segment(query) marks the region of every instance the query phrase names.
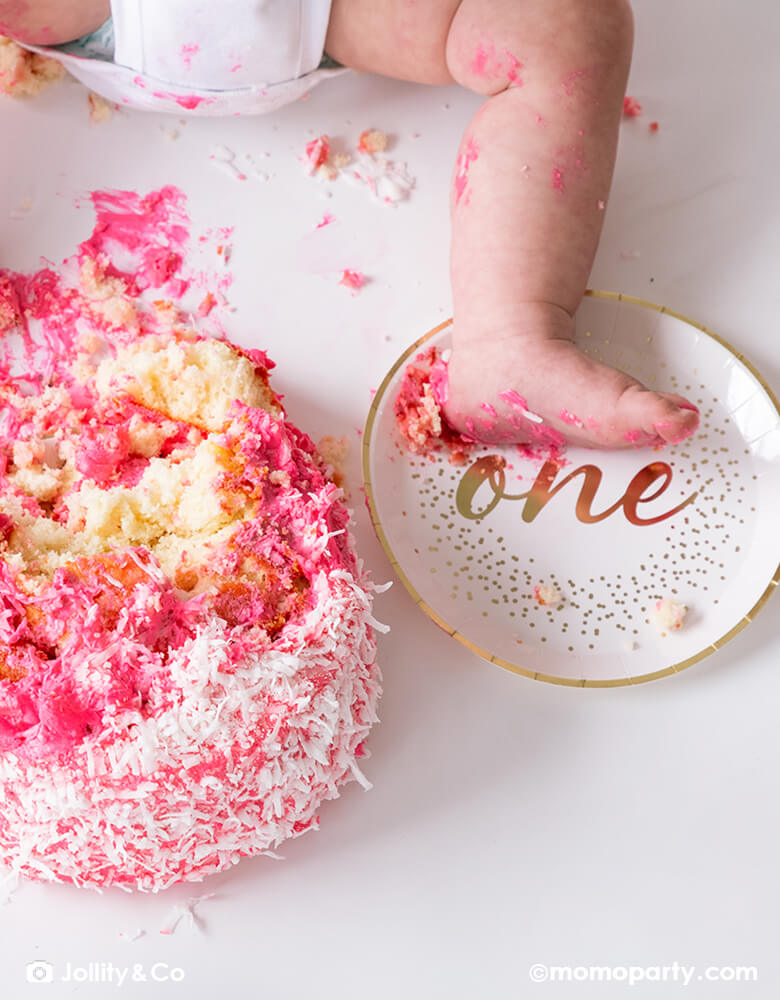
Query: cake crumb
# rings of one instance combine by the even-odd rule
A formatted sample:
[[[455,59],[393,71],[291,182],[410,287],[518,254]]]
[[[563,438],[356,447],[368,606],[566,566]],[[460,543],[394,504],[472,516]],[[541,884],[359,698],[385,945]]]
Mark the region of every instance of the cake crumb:
[[[431,457],[440,450],[448,451],[450,464],[458,466],[467,463],[475,442],[456,431],[443,419],[442,408],[448,398],[447,369],[448,352],[439,352],[435,346],[416,355],[414,362],[406,366],[394,405],[394,411],[397,428],[410,453]],[[503,465],[505,461],[497,455],[493,457]]]
[[[330,164],[338,170],[348,165],[351,161],[351,157],[349,153],[343,152],[336,152],[330,158]]]
[[[623,113],[625,117],[637,117],[641,115],[642,111],[642,107],[638,100],[630,96],[625,96],[623,103]]]
[[[406,165],[394,162],[381,155],[387,149],[389,142],[387,134],[378,129],[367,129],[362,132],[356,145],[356,160],[349,170],[343,169],[354,162],[350,153],[332,151],[330,137],[325,133],[307,142],[302,160],[307,174],[322,180],[334,181],[340,175],[349,182],[367,187],[374,199],[382,203],[393,205],[408,198],[416,180],[406,171]]]
[[[337,486],[343,487],[346,473],[345,468],[350,446],[349,439],[345,436],[336,437],[332,435],[324,435],[317,443],[317,450],[328,468],[328,475]]]
[[[542,606],[548,606],[557,605],[561,599],[561,593],[555,585],[542,583],[534,587],[534,597],[538,604]]]
[[[57,61],[26,50],[11,39],[0,35],[0,93],[17,98],[36,96],[50,84],[61,79],[65,72],[63,66]]]
[[[33,204],[32,198],[28,197],[24,197],[17,208],[13,209],[9,212],[9,218],[13,220],[20,220],[26,218],[32,208]]]
[[[210,292],[207,293],[198,306],[197,311],[198,315],[202,317],[207,317],[217,303],[215,296]]]
[[[682,626],[688,610],[686,606],[667,597],[657,601],[649,610],[649,616],[651,621],[662,636],[667,635],[667,630],[678,629]]]
[[[386,151],[388,144],[388,136],[382,131],[375,129],[369,129],[361,133],[357,147],[358,151],[371,154]]]
[[[316,176],[320,179],[333,180],[337,175],[339,169],[330,162],[330,155],[331,149],[329,135],[323,134],[306,144],[303,160],[306,172],[310,176]]]
[[[366,277],[362,272],[348,269],[343,271],[340,279],[339,284],[349,288],[353,290],[353,294],[363,287],[366,282]]]
[[[111,326],[135,329],[138,324],[138,318],[126,282],[121,278],[108,275],[107,270],[109,262],[106,256],[98,253],[97,257],[83,257],[80,267],[80,285],[93,313],[99,315]]]
[[[111,119],[113,111],[111,104],[99,95],[93,92],[88,92],[89,117],[91,122],[95,124],[106,122]]]

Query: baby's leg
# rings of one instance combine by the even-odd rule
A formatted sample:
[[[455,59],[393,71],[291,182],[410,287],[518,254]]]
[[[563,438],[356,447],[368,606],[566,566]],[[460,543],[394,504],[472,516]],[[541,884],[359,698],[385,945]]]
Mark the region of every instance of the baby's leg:
[[[588,359],[573,346],[573,316],[584,291],[598,240],[612,174],[624,89],[631,56],[632,20],[626,0],[437,0],[419,4],[377,0],[336,0],[327,44],[330,54],[351,66],[436,84],[451,78],[489,97],[466,131],[457,159],[452,194],[452,273],[455,323],[447,417],[453,425],[487,440],[526,440],[539,435],[535,414],[571,441],[612,446],[680,440],[695,430],[698,416],[683,399],[646,390],[632,378]]]

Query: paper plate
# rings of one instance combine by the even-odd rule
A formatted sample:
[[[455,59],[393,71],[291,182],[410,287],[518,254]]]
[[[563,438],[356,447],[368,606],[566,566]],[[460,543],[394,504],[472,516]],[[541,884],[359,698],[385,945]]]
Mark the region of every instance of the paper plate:
[[[715,334],[666,308],[619,294],[588,292],[577,314],[577,341],[591,357],[621,368],[652,387],[682,394],[698,405],[702,420],[696,437],[672,448],[616,451],[570,448],[550,490],[574,473],[541,507],[516,496],[530,491],[544,463],[522,457],[516,448],[487,447],[473,454],[466,466],[453,466],[446,455],[423,457],[408,453],[395,426],[393,406],[405,365],[424,347],[450,345],[449,320],[416,342],[398,359],[377,392],[367,420],[363,450],[364,480],[376,532],[402,582],[419,606],[437,625],[477,654],[509,670],[543,681],[582,686],[610,686],[642,682],[681,671],[718,649],[751,620],[780,581],[780,421],[777,400],[751,365]],[[688,606],[685,626],[662,637],[651,623],[647,609],[667,596]],[[504,484],[483,474],[487,455],[502,455],[508,464]],[[539,584],[555,585],[562,598],[553,606],[540,606],[533,594]],[[578,501],[584,484],[599,481],[591,501]],[[612,507],[614,512],[598,521],[588,520]]]

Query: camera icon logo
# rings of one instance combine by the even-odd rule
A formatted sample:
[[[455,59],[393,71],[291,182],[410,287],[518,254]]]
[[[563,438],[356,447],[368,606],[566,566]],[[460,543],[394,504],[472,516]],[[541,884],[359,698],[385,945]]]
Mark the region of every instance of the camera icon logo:
[[[53,982],[54,976],[54,966],[49,962],[37,960],[27,963],[26,968],[26,981],[32,983],[49,983]]]

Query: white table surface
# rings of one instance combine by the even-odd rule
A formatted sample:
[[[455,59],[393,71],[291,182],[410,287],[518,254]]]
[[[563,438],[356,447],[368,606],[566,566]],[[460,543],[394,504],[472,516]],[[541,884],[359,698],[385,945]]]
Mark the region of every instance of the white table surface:
[[[590,691],[533,682],[481,661],[433,627],[398,583],[377,601],[377,613],[393,630],[379,642],[385,689],[365,771],[375,787],[367,793],[354,783],[321,811],[322,829],[283,846],[284,861],[253,859],[196,887],[178,887],[156,897],[25,883],[0,910],[2,997],[38,995],[24,980],[27,961],[53,962],[56,980],[43,996],[113,996],[111,984],[63,982],[68,965],[136,966],[148,980],[122,985],[119,996],[322,998],[685,996],[775,997],[780,989],[777,906],[780,650],[778,597],[724,649],[678,676],[635,687]],[[42,255],[58,262],[92,231],[91,207],[74,208],[74,197],[95,187],[149,190],[171,182],[184,190],[198,225],[235,225],[232,335],[240,343],[264,347],[278,364],[276,387],[286,394],[290,416],[309,433],[349,434],[359,549],[377,581],[391,576],[359,494],[359,437],[373,389],[406,345],[449,314],[447,190],[457,139],[480,100],[453,87],[429,89],[367,76],[332,81],[270,119],[187,121],[123,112],[100,126],[88,122],[85,91],[71,81],[30,102],[1,101],[0,263],[32,270]],[[616,176],[591,285],[658,301],[712,328],[746,354],[776,391],[780,388],[780,187],[777,181],[780,8],[767,0],[739,5],[730,0],[636,1],[637,43],[629,90],[646,108],[643,118],[623,122]],[[371,203],[364,192],[339,181],[329,189],[306,177],[296,158],[313,135],[325,132],[350,144],[370,125],[397,137],[392,155],[407,162],[418,183],[409,202],[394,209]],[[695,964],[693,982],[531,983],[532,964],[647,968]],[[256,155],[269,180],[233,181],[208,158],[215,142]],[[204,891],[216,894],[199,908],[205,926],[161,937],[159,929],[175,903]],[[708,966],[757,966],[758,982],[711,984],[699,978]],[[337,271],[361,268],[372,280],[355,298],[337,284]],[[184,970],[182,983],[151,983],[153,963]],[[21,221],[8,216],[26,197],[33,207]],[[313,228],[326,210],[338,221],[320,232]],[[119,934],[141,928],[146,935],[128,944]]]

